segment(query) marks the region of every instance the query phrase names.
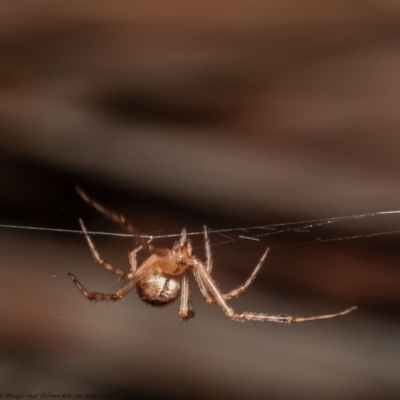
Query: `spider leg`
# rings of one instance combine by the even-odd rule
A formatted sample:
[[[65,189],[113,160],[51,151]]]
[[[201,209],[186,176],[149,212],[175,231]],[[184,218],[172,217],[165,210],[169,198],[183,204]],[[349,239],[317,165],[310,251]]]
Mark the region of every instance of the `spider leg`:
[[[192,268],[192,271],[197,284],[203,296],[208,304],[214,303],[212,298],[209,294],[196,268]],[[192,252],[193,248],[191,243],[189,241],[186,245],[187,252],[189,257],[192,257]],[[182,283],[182,291],[184,286]]]
[[[192,256],[193,247],[190,241],[188,241],[186,245],[186,247],[188,254],[189,257],[193,257]]]
[[[132,251],[128,253],[128,256],[131,269],[132,272],[135,272],[137,268],[137,260],[136,255],[141,249],[142,251],[142,246],[139,246]],[[152,238],[147,242],[149,243],[151,242],[153,238]]]
[[[354,306],[345,310],[332,314],[320,315],[316,316],[304,317],[295,317],[288,315],[281,315],[263,314],[251,313],[247,312],[239,314],[233,314],[229,317],[233,320],[242,322],[246,321],[267,322],[285,323],[288,324],[297,322],[301,322],[314,321],[333,318],[345,315],[357,309],[358,307]]]
[[[95,260],[98,265],[116,274],[120,277],[126,280],[130,280],[132,275],[132,273],[127,274],[122,271],[106,261],[100,257],[92,241],[82,220],[79,220],[80,225],[86,240]]]
[[[212,262],[211,249],[210,242],[208,234],[208,231],[206,226],[204,226],[204,241],[205,245],[206,261],[206,267],[208,272],[211,273],[212,271]]]
[[[148,253],[153,253],[153,246],[149,245],[147,241],[142,238],[138,230],[121,214],[112,211],[108,209],[95,200],[90,197],[80,188],[76,185],[76,190],[83,200],[98,211],[108,218],[119,225],[127,232],[135,236],[138,241],[142,246],[144,251]]]
[[[93,301],[115,301],[120,299],[123,297],[118,296],[117,293],[112,294],[108,294],[95,292],[91,292],[87,291],[84,287],[76,278],[72,273],[68,273],[68,274],[75,285],[88,300]]]
[[[205,299],[208,304],[211,304],[217,302],[210,295],[201,277],[197,268],[192,268],[193,275],[199,288],[201,293]],[[211,250],[210,245],[207,228],[208,227],[204,226],[204,239],[206,259],[206,268],[211,275],[212,265]],[[190,246],[189,256],[192,252],[192,247]]]
[[[223,299],[228,300],[232,298],[233,297],[238,296],[242,293],[245,292],[250,285],[254,280],[258,272],[262,266],[265,260],[269,250],[269,248],[267,248],[267,249],[259,261],[252,273],[246,281],[245,283],[241,285],[237,288],[225,294],[223,294]],[[216,303],[216,300],[213,300],[213,303]]]
[[[183,228],[181,232],[181,236],[179,241],[179,245],[183,247],[183,245],[184,247],[187,240],[186,228]]]
[[[235,312],[233,308],[229,307],[225,300],[223,295],[220,291],[209,273],[203,263],[196,259],[194,267],[198,269],[200,277],[203,281],[207,289],[213,296],[226,315],[233,320],[242,322],[245,321],[270,322],[283,323],[291,324],[289,323],[312,321],[332,318],[344,315],[354,311],[358,307],[351,307],[343,311],[334,314],[330,314],[307,317],[296,317],[288,315],[278,315],[257,313],[245,312],[239,314]]]
[[[192,268],[193,275],[202,295],[207,303],[207,304],[211,304],[216,303],[216,300],[212,297],[211,297],[203,280],[197,268]]]
[[[246,291],[247,289],[254,280],[264,261],[268,253],[269,247],[263,255],[250,276],[245,283],[241,285],[237,288],[227,293],[222,295],[225,300],[229,300],[233,297],[237,296]],[[217,302],[217,300],[212,298],[209,294],[201,277],[197,269],[193,269],[194,276],[196,281],[203,296],[208,304],[212,304]],[[212,264],[211,253],[207,231],[206,227],[204,227],[204,238],[206,249],[206,268],[211,276]]]
[[[128,253],[129,261],[131,269],[132,272],[136,271],[137,267],[137,260],[136,255],[142,248],[142,246],[140,246],[138,247],[132,251]]]
[[[189,281],[187,274],[183,274],[181,278],[181,290],[180,305],[179,316],[182,320],[186,320],[194,317],[195,316],[194,309],[192,304],[191,297]]]
[[[129,292],[143,276],[151,270],[158,259],[157,255],[152,255],[134,272],[130,274],[129,281],[120,289],[115,293],[109,294],[94,292],[90,292],[86,290],[84,286],[80,283],[72,273],[68,273],[68,274],[75,285],[88,300],[93,301],[114,301],[119,300],[126,296]]]

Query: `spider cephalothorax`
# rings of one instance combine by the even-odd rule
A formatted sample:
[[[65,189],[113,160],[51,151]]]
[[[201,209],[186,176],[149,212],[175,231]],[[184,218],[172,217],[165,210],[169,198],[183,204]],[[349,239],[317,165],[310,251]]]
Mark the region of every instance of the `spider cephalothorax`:
[[[182,230],[180,239],[171,250],[155,247],[143,238],[132,224],[127,221],[124,216],[109,210],[85,194],[81,189],[77,188],[78,193],[87,203],[118,224],[126,231],[134,235],[141,245],[129,253],[130,272],[126,273],[115,267],[100,257],[90,237],[82,220],[79,221],[87,242],[96,262],[102,267],[116,274],[128,282],[115,293],[109,294],[90,292],[86,290],[73,274],[69,274],[73,282],[86,298],[92,301],[114,301],[122,299],[135,285],[142,300],[154,306],[164,306],[174,301],[180,294],[180,306],[179,315],[181,319],[188,319],[194,317],[194,312],[190,294],[189,280],[187,272],[191,271],[206,302],[210,304],[217,303],[228,317],[236,321],[253,321],[286,323],[311,321],[336,317],[347,314],[357,308],[353,307],[337,313],[325,315],[306,317],[295,317],[287,315],[277,315],[253,313],[249,312],[237,313],[227,304],[227,300],[244,292],[253,281],[268,254],[268,248],[264,253],[253,272],[244,284],[225,294],[220,291],[211,275],[212,269],[211,253],[207,230],[204,226],[204,238],[206,254],[206,262],[204,263],[192,254],[192,247],[186,236],[186,229]],[[139,250],[146,252],[150,256],[137,268],[136,255]]]

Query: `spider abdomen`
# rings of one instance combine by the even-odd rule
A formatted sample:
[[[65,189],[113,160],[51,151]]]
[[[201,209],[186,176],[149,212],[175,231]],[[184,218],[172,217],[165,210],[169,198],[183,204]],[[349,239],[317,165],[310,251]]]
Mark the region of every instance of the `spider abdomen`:
[[[164,306],[174,301],[178,296],[180,292],[180,279],[172,276],[169,276],[157,270],[152,270],[142,278],[141,278],[137,285],[138,294],[143,301],[154,306]]]

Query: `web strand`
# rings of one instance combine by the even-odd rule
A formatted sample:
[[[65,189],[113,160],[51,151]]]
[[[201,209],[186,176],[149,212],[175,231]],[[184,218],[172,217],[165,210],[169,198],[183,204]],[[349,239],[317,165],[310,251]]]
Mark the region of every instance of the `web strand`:
[[[215,244],[219,245],[242,240],[260,241],[260,239],[270,236],[291,232],[304,233],[309,233],[315,228],[331,224],[335,224],[346,221],[353,220],[357,220],[379,216],[400,214],[400,210],[395,210],[391,211],[382,211],[355,215],[309,220],[297,221],[286,223],[280,223],[268,225],[249,226],[245,227],[220,229],[209,229],[210,233],[217,234],[225,239]],[[362,238],[367,238],[392,234],[399,234],[400,230],[388,230],[390,231],[377,232],[324,239],[315,235],[313,241],[297,243],[302,245],[314,243],[341,241]],[[16,225],[0,224],[0,228],[29,230],[77,234],[82,234],[81,230],[55,228],[39,227]],[[180,238],[180,233],[152,235],[144,234],[140,236],[147,239]],[[99,231],[88,231],[92,235],[97,235],[123,237],[132,237],[132,234],[122,233],[115,233]],[[187,236],[194,236],[203,235],[203,230],[192,232],[188,232]],[[278,245],[277,247],[290,246],[288,245]],[[232,234],[239,234],[233,238]]]
[[[400,233],[400,230],[389,230],[378,232],[371,232],[363,234],[351,235],[333,238],[323,238],[317,235],[313,230],[319,227],[332,224],[336,224],[346,221],[365,219],[380,216],[400,214],[400,210],[393,210],[389,211],[381,211],[348,216],[344,216],[280,223],[267,225],[249,226],[236,228],[216,229],[207,228],[211,234],[217,235],[222,239],[212,245],[220,245],[240,241],[259,241],[270,236],[293,232],[303,234],[309,234],[313,237],[311,241],[302,241],[290,244],[273,246],[276,247],[311,244],[311,243],[334,242],[362,238],[367,238]],[[53,232],[59,233],[82,234],[82,230],[15,225],[5,224],[0,224],[0,228],[9,229],[16,229]],[[46,198],[32,189],[28,188],[9,178],[11,183],[27,191],[32,195],[47,203],[52,207],[77,219],[80,219],[74,213]],[[160,239],[169,238],[176,239],[180,237],[181,233],[151,235],[147,234],[140,234],[145,239]],[[133,237],[128,233],[115,233],[99,231],[89,231],[90,235],[114,236],[119,237]],[[203,236],[203,229],[193,232],[187,232],[187,236]]]

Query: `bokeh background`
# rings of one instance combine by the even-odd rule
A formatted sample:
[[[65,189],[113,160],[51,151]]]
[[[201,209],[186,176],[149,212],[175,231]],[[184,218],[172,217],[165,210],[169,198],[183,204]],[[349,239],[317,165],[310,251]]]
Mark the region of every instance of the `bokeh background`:
[[[142,232],[152,235],[178,234],[183,226],[196,233],[205,223],[215,230],[400,209],[400,4],[397,0],[209,1],[21,1],[0,2],[0,223],[76,230],[81,216],[91,231],[120,231],[79,199],[73,188],[77,182],[106,205],[127,215]],[[86,302],[69,280],[66,272],[73,272],[90,290],[112,292],[120,286],[116,278],[96,266],[81,235],[0,228],[0,393],[18,395],[85,395],[143,399],[398,399],[400,395],[400,234],[305,245],[301,242],[400,229],[400,219],[393,215],[349,221],[306,233],[265,237],[260,241],[232,240],[213,234],[214,275],[222,290],[229,290],[245,280],[267,246],[272,246],[267,262],[249,291],[231,302],[237,310],[305,315],[325,314],[358,304],[360,310],[343,318],[293,326],[231,322],[217,307],[208,307],[193,286],[196,318],[185,324],[178,321],[178,303],[163,309],[148,308],[133,292],[122,301],[108,306]],[[131,239],[96,235],[94,239],[102,256],[122,268],[128,268],[127,254],[134,244]],[[196,253],[203,258],[202,237],[193,236]],[[172,246],[173,238],[157,241],[162,246]]]

